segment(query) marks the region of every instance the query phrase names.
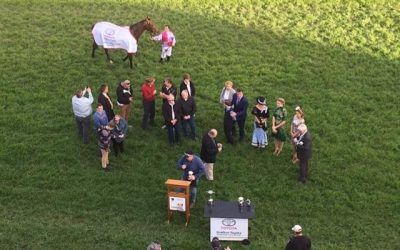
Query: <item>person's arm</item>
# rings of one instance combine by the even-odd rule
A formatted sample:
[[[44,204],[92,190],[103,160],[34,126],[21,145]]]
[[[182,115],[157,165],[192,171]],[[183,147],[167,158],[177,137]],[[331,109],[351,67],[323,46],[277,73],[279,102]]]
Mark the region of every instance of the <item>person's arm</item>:
[[[177,95],[177,90],[175,86],[171,86],[170,93],[170,94],[174,95],[175,98]]]
[[[153,36],[152,39],[152,40],[157,41],[161,41],[162,39],[162,34],[158,34],[160,35]]]
[[[194,99],[195,98],[191,98],[193,106],[192,104],[192,108],[191,113],[190,112],[191,117],[196,113],[197,109],[196,103]]]
[[[172,33],[172,46],[174,47],[176,44],[176,40],[174,35]]]
[[[93,115],[93,119],[95,128],[96,128],[100,127],[101,123],[100,125],[100,120],[98,116],[97,115]]]
[[[218,98],[220,98],[219,102],[225,106],[224,100],[225,101],[223,98],[225,89],[226,88],[223,88],[220,93],[220,97]]]
[[[123,125],[121,129],[123,131],[121,131],[124,137],[127,135],[128,129],[128,125],[125,119],[121,117],[120,120],[121,123],[121,120]]]
[[[181,170],[185,170],[183,169],[182,169],[182,165],[186,165],[184,164],[185,158],[185,156],[184,156],[180,158],[177,163],[176,166],[177,169]]]
[[[196,158],[196,162],[198,170],[198,171],[195,175],[196,180],[199,180],[202,175],[204,174],[205,170],[203,162],[198,158]]]
[[[194,97],[196,92],[195,89],[195,85],[191,80],[190,82],[191,92],[191,96]]]
[[[186,88],[185,84],[182,80],[182,83],[180,85],[180,92],[179,93],[181,94],[183,90],[187,89]]]

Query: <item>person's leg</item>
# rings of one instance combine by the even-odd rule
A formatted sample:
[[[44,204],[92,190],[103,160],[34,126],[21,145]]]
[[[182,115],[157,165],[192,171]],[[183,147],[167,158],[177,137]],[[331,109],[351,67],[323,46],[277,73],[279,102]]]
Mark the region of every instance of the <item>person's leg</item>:
[[[109,156],[108,158],[109,154],[109,150],[105,150],[105,156],[106,160],[105,158],[106,166],[109,166]]]
[[[192,208],[194,205],[196,201],[197,197],[197,187],[195,186],[190,186],[190,207]]]
[[[131,111],[131,104],[128,104],[126,110],[125,118],[126,117],[125,119],[128,124],[129,124],[129,121],[128,121]]]
[[[233,122],[231,118],[226,115],[224,117],[224,132],[228,143],[233,144],[233,135],[232,137]]]
[[[119,142],[119,149],[121,154],[124,153],[124,141],[120,141],[122,142]]]
[[[206,179],[209,180],[213,180],[213,169],[214,163],[207,163],[203,164],[205,165],[205,171]]]
[[[89,142],[89,136],[90,126],[90,122],[91,118],[90,115],[88,116],[83,118],[82,128],[83,136],[83,142],[86,144],[90,143]]]
[[[175,143],[179,143],[180,139],[180,134],[179,130],[180,124],[178,123],[176,123],[174,127],[174,137]]]
[[[77,125],[78,134],[81,139],[83,139],[83,122],[81,117],[79,117],[75,116],[76,125]]]
[[[112,138],[113,147],[115,156],[117,157],[118,156],[119,148],[118,144],[114,138]]]
[[[151,101],[153,102],[150,102],[149,109],[149,115],[150,125],[153,126],[155,125],[154,121],[155,117],[155,101]]]
[[[279,141],[278,146],[278,150],[277,155],[279,155],[282,151],[284,143],[283,141]]]
[[[167,52],[166,50],[166,54],[167,62],[169,62],[171,58],[172,54],[172,47],[168,47]]]
[[[244,129],[245,125],[245,120],[241,120],[237,121],[239,129],[239,140],[242,141],[244,139],[245,133]]]
[[[192,116],[189,121],[189,125],[191,129],[191,139],[193,139],[193,141],[196,137],[196,133],[195,129],[196,131],[195,117]]]
[[[299,164],[300,169],[299,174],[299,176],[298,180],[304,183],[306,181],[307,169],[308,160],[306,159],[300,159]]]
[[[168,140],[170,144],[173,144],[174,142],[174,126],[168,123],[169,124],[166,124],[168,136]]]
[[[143,112],[142,123],[141,125],[143,129],[146,129],[148,125],[148,122],[150,114],[150,102],[145,101],[141,102],[143,103]]]
[[[106,153],[107,153],[106,151],[108,150],[101,149],[102,156],[101,159],[101,165],[104,170],[107,166],[107,157]]]
[[[279,149],[279,144],[278,146],[279,142],[275,137],[274,142],[274,155],[277,155],[277,153]]]
[[[184,137],[188,137],[188,120],[184,120],[184,118],[181,122],[181,126],[183,131]]]
[[[120,110],[120,116],[126,120],[127,105],[124,104],[124,105],[119,106]]]

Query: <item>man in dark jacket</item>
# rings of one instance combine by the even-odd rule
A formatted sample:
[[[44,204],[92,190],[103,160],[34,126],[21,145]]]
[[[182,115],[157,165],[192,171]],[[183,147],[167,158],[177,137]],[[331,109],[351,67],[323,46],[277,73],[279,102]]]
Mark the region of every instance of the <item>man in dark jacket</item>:
[[[178,100],[179,108],[180,106],[181,123],[183,130],[184,135],[185,137],[189,137],[188,129],[188,125],[190,127],[191,131],[190,139],[194,140],[196,139],[195,124],[195,120],[196,104],[194,99],[189,95],[187,90],[183,90],[181,94],[181,98]]]
[[[217,143],[215,139],[217,135],[217,130],[215,129],[211,129],[208,133],[204,135],[202,139],[201,154],[200,153],[201,158],[205,164],[204,163],[205,169],[205,175],[207,180],[213,180],[213,170],[214,164],[216,161],[216,154],[222,150],[222,145],[221,143]]]
[[[167,128],[168,136],[169,143],[172,145],[176,143],[179,143],[179,133],[180,113],[180,109],[179,105],[175,102],[174,97],[172,94],[167,97],[167,102],[164,103],[162,107],[162,111],[165,122]]]
[[[310,250],[311,248],[311,241],[307,236],[303,236],[302,231],[302,227],[299,225],[295,225],[292,229],[294,236],[295,237],[291,237],[285,248],[287,250]]]
[[[119,84],[116,90],[117,99],[117,103],[120,109],[120,116],[125,119],[125,120],[128,124],[129,113],[130,115],[131,109],[131,104],[133,100],[133,91],[129,80],[125,80]]]
[[[189,95],[190,96],[195,97],[195,89],[196,91],[194,84],[191,80],[190,75],[186,73],[185,75],[184,73],[183,79],[180,85],[180,92],[181,94],[183,90],[187,90]]]
[[[309,133],[306,124],[302,124],[298,126],[298,129],[300,133],[299,137],[294,139],[295,145],[296,143],[296,148],[297,156],[299,160],[299,164],[300,170],[298,180],[303,183],[305,183],[306,179],[308,176],[308,162],[312,155],[312,139],[310,133]]]
[[[238,88],[236,93],[233,96],[232,103],[231,103],[233,107],[231,111],[230,110],[230,115],[232,119],[233,124],[232,125],[232,130],[234,125],[236,123],[237,123],[239,128],[239,141],[243,141],[245,134],[244,130],[245,126],[245,122],[247,115],[248,101],[246,97],[244,97],[243,90],[239,88]]]

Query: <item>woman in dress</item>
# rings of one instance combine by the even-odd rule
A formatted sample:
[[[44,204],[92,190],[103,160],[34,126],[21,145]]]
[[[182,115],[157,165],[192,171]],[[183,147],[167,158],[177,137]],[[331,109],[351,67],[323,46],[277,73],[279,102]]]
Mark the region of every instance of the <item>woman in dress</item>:
[[[286,123],[287,111],[284,107],[286,101],[282,98],[278,98],[276,101],[276,105],[277,107],[274,112],[273,114],[272,121],[272,134],[274,138],[274,142],[275,146],[274,155],[278,156],[281,152],[283,148],[284,142],[287,138],[287,136],[284,130],[284,126]]]
[[[103,108],[107,115],[108,121],[111,121],[114,117],[115,115],[113,109],[113,104],[111,99],[109,95],[108,94],[109,89],[108,85],[104,84],[102,84],[100,88],[100,93],[98,97],[98,103],[101,103],[103,106]]]
[[[291,131],[292,151],[292,161],[293,163],[297,163],[298,161],[296,150],[296,145],[294,141],[295,137],[296,139],[300,134],[298,128],[299,125],[301,124],[305,124],[304,116],[304,112],[301,107],[297,106],[295,109],[295,114],[292,121],[291,126]]]
[[[267,121],[269,117],[269,110],[266,104],[266,102],[265,97],[258,97],[257,99],[257,103],[253,108],[251,113],[254,115],[254,128],[252,137],[252,141],[251,145],[258,148],[265,148],[266,145],[268,145],[267,136]]]

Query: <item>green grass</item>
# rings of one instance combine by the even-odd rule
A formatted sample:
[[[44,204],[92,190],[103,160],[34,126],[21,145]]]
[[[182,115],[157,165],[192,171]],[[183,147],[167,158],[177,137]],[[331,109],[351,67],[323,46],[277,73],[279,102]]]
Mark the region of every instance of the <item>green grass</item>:
[[[400,80],[400,4],[396,1],[275,1],[138,1],[32,1],[0,1],[0,132],[2,145],[0,149],[0,245],[2,249],[144,249],[151,240],[158,239],[163,243],[163,249],[208,249],[209,224],[200,205],[207,197],[205,191],[211,188],[217,192],[215,199],[234,200],[239,196],[249,197],[256,206],[256,218],[250,221],[250,247],[230,242],[234,249],[283,249],[293,224],[301,224],[312,239],[314,249],[399,249],[400,187],[398,166],[400,138],[398,89]],[[155,76],[160,89],[162,77],[170,75],[177,84],[185,72],[189,72],[197,85],[198,97],[197,125],[200,134],[215,126],[220,132],[219,139],[224,143],[221,111],[218,102],[219,91],[227,79],[242,87],[252,103],[257,95],[265,95],[272,109],[275,97],[285,97],[290,116],[296,104],[304,106],[308,125],[314,138],[314,154],[311,164],[311,179],[304,187],[296,183],[297,169],[290,162],[290,149],[288,143],[279,159],[273,156],[271,146],[263,152],[252,149],[248,142],[234,147],[226,145],[217,162],[214,183],[201,180],[198,200],[199,206],[193,210],[189,228],[184,228],[184,217],[177,214],[169,226],[166,221],[165,179],[181,177],[174,164],[188,146],[199,152],[200,144],[185,141],[181,147],[169,148],[165,131],[158,128],[148,131],[140,130],[141,106],[139,87],[147,75]],[[134,126],[126,142],[127,153],[120,159],[110,158],[114,170],[108,174],[101,172],[94,135],[90,145],[85,146],[77,138],[69,99],[77,88],[89,84],[96,90],[104,82],[110,85],[113,99],[117,82],[127,78],[133,82],[136,98],[131,122]],[[104,20],[126,25],[140,20],[149,14],[160,28],[167,22],[178,37],[171,64],[158,65],[159,45],[150,41],[148,33],[140,39],[134,70],[130,70],[127,62],[119,61],[125,54],[120,51],[111,54],[117,63],[110,65],[106,62],[104,52],[99,50],[92,60],[90,28],[93,23]],[[157,105],[157,123],[161,124],[160,101]],[[252,128],[249,117],[247,124],[247,135],[250,139]]]

